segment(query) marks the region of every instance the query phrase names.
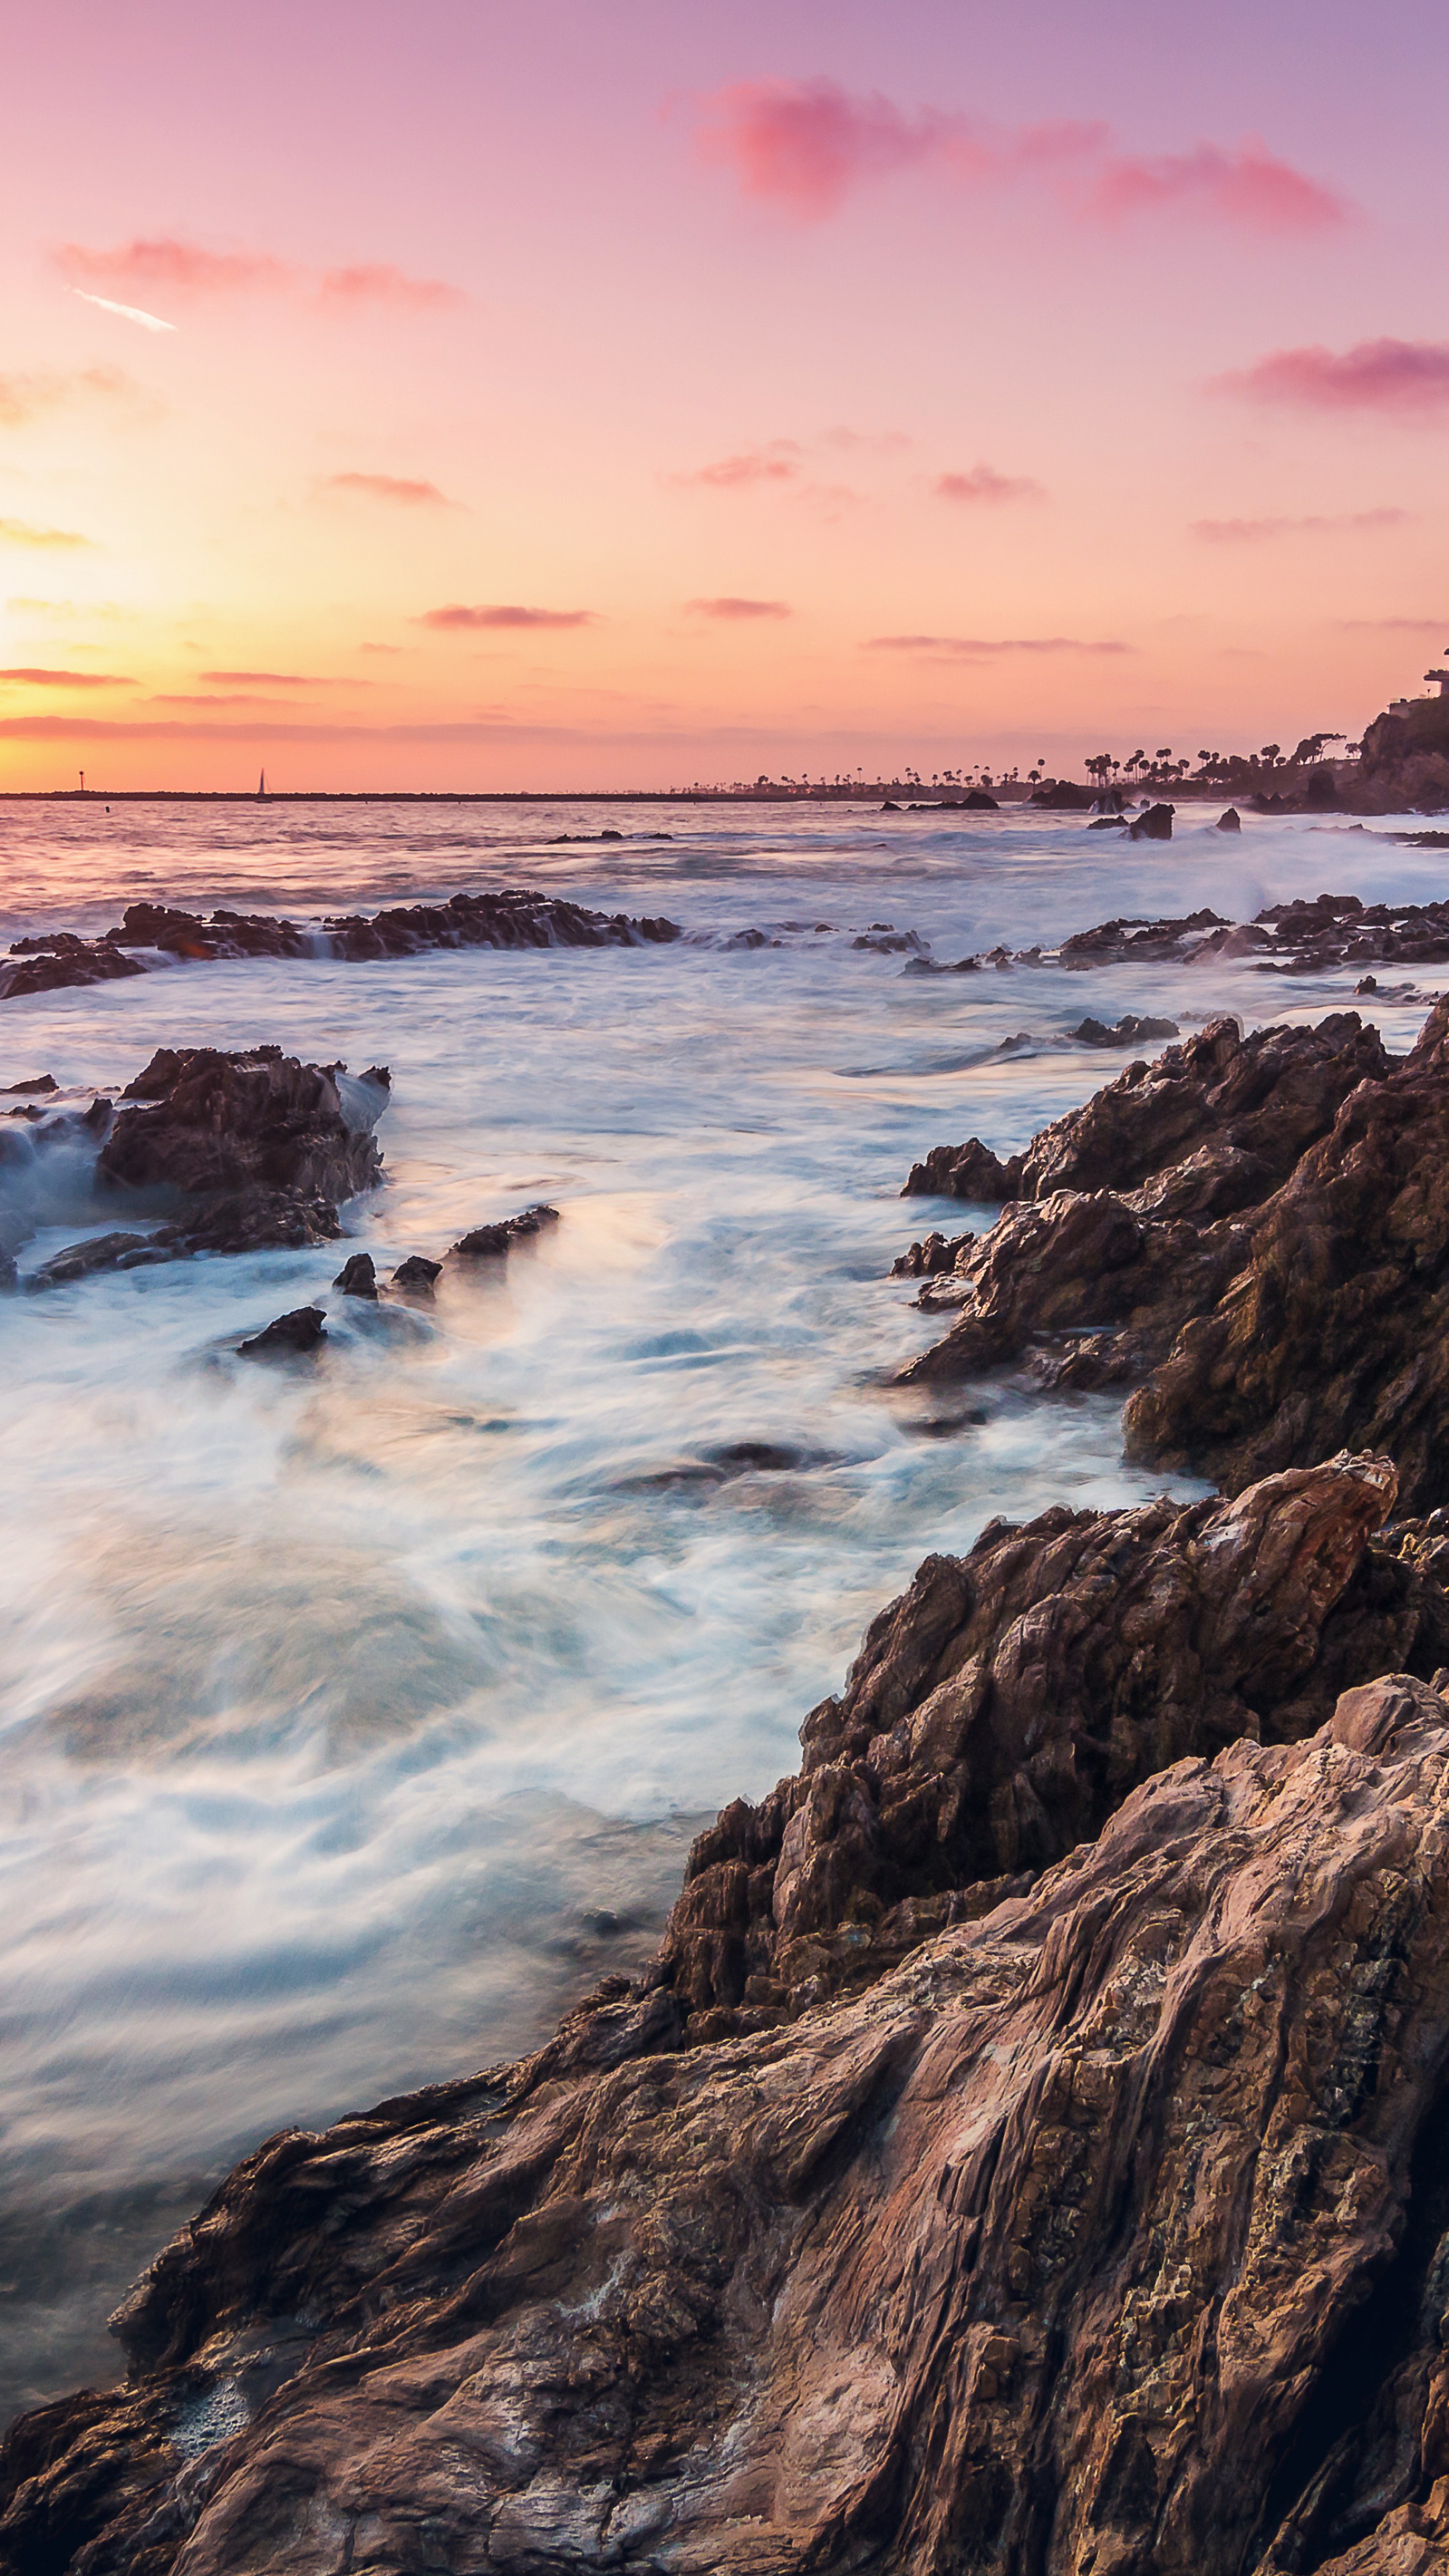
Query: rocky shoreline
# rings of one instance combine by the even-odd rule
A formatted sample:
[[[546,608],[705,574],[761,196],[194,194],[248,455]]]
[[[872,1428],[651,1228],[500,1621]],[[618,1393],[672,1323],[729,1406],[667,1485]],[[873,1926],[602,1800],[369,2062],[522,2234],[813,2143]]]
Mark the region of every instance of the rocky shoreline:
[[[910,1382],[1022,1369],[1052,1388],[1122,1386],[1135,1453],[1212,1475],[1220,1498],[990,1525],[964,1558],[933,1557],[869,1629],[843,1691],[805,1719],[801,1771],[699,1838],[654,1968],[599,1987],[535,2056],[258,2149],[152,2266],[117,2319],[129,2377],[23,2418],[0,2450],[0,2566],[19,2576],[536,2576],[565,2569],[738,2576],[1425,2576],[1449,2557],[1449,2150],[1449,1306],[1449,1001],[1401,1058],[1352,1012],[1244,1036],[1226,1020],[1128,1072],[1010,1158],[976,1139],[927,1154],[906,1191],[1000,1212],[986,1232],[929,1236],[899,1263],[951,1326]],[[151,1067],[120,1153],[127,1184],[151,1177],[146,1116],[201,1189],[272,1184],[207,1163],[187,1101],[295,1096],[329,1072],[266,1056]],[[314,1086],[294,1149],[299,1193],[339,1177],[307,1140],[332,1111]]]

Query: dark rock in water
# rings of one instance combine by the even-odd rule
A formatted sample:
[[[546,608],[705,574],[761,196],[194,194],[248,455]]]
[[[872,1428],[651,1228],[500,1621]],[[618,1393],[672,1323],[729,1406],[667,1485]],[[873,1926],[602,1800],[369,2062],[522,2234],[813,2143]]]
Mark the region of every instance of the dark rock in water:
[[[989,793],[978,788],[969,791],[966,796],[958,801],[959,809],[971,811],[1000,811],[999,801]]]
[[[806,1721],[804,1769],[757,1808],[731,1806],[698,1845],[659,1965],[643,1982],[608,1977],[536,2055],[260,2147],[153,2265],[116,2319],[129,2376],[23,2419],[0,2453],[0,2551],[17,2576],[362,2576],[579,2576],[612,2566],[644,2576],[1108,2576],[1429,2576],[1449,2546],[1440,2314],[1442,2069],[1449,2058],[1449,1877],[1442,1866],[1449,1707],[1397,1652],[1428,1647],[1420,1576],[1364,1539],[1392,1473],[1349,1460],[1221,1504],[1052,1515],[928,1566],[870,1632],[845,1694]]]
[[[1075,1042],[1097,1047],[1111,1047],[1177,1038],[1180,1033],[1178,1023],[1166,1018],[1141,1017],[1129,1013],[1123,1015],[1115,1025],[1109,1026],[1091,1017],[1083,1020],[1070,1034]]]
[[[121,1235],[99,1239],[117,1246],[112,1258],[102,1258],[95,1242],[69,1248],[42,1267],[30,1284],[49,1287],[92,1270],[192,1255],[318,1245],[341,1235],[337,1203],[377,1184],[382,1160],[369,1123],[386,1107],[387,1089],[375,1073],[338,1089],[346,1068],[305,1065],[272,1046],[230,1054],[211,1049],[160,1050],[124,1093],[113,1120],[111,1103],[98,1101],[89,1115],[105,1138],[96,1165],[98,1187],[115,1199],[146,1195],[173,1212],[146,1237],[144,1255]]]
[[[1092,831],[1119,830],[1126,829],[1126,816],[1119,814],[1102,814],[1094,817],[1089,823],[1087,828]]]
[[[1230,806],[1219,818],[1215,827],[1219,831],[1227,833],[1239,833],[1241,829],[1241,819],[1237,810]]]
[[[284,1056],[277,1047],[230,1054],[208,1048],[160,1051],[126,1091],[97,1168],[101,1183],[136,1188],[168,1188],[192,1194],[239,1190],[254,1185],[339,1201],[371,1188],[380,1176],[381,1158],[370,1128],[357,1125],[346,1116],[333,1071]]]
[[[796,1472],[823,1462],[821,1453],[796,1445],[769,1441],[745,1439],[713,1446],[704,1453],[708,1461],[730,1474]]]
[[[388,909],[374,917],[344,916],[328,921],[321,932],[271,915],[244,915],[223,907],[205,917],[166,904],[140,903],[127,907],[121,923],[93,942],[68,932],[33,936],[13,943],[9,961],[0,962],[0,999],[135,975],[147,971],[136,950],[149,949],[196,963],[219,959],[337,957],[349,960],[411,955],[437,949],[479,947],[502,949],[619,946],[671,942],[683,934],[673,921],[597,913],[567,900],[526,889],[507,889],[485,894],[459,894],[440,904]]]
[[[898,812],[902,809],[894,800],[886,799],[880,808],[880,812]]]
[[[1089,811],[1095,799],[1090,791],[1072,782],[1058,782],[1036,789],[1028,800],[1031,806],[1052,811]]]
[[[938,1232],[933,1232],[920,1241],[911,1244],[906,1254],[898,1257],[891,1267],[891,1277],[927,1278],[951,1272],[978,1239],[971,1231],[949,1238]]]
[[[1222,916],[1205,907],[1189,916],[1150,921],[1139,918],[1117,918],[1064,940],[1059,951],[1062,964],[1074,969],[1123,962],[1177,962],[1198,952],[1203,935],[1228,928]]]
[[[1017,1155],[1004,1162],[975,1138],[962,1146],[933,1148],[922,1163],[913,1166],[901,1195],[947,1196],[977,1204],[1002,1204],[1017,1197],[1023,1157]]]
[[[391,1285],[409,1293],[431,1295],[443,1264],[421,1256],[409,1256],[393,1271]]]
[[[238,1355],[261,1361],[313,1353],[326,1337],[326,1319],[324,1310],[313,1305],[288,1312],[273,1320],[263,1331],[238,1345]]]
[[[552,1206],[540,1203],[506,1219],[482,1226],[473,1230],[452,1247],[452,1257],[471,1260],[506,1256],[515,1243],[534,1237],[559,1221],[559,1211]]]
[[[31,994],[122,979],[145,971],[139,963],[103,942],[84,941],[73,934],[57,934],[49,938],[33,937],[12,943],[9,959],[0,962],[0,1000],[15,999]]]
[[[921,954],[930,944],[914,931],[896,932],[887,927],[872,929],[853,938],[850,944],[854,950],[886,954]]]
[[[152,1236],[115,1230],[68,1247],[52,1257],[27,1278],[27,1286],[35,1291],[62,1286],[103,1271],[149,1265],[172,1257]]]
[[[350,1256],[332,1283],[345,1295],[376,1301],[378,1294],[375,1265],[371,1256],[364,1251]]]
[[[1171,804],[1158,802],[1148,807],[1129,822],[1128,839],[1135,841],[1143,839],[1166,841],[1171,839],[1175,809]]]
[[[28,1080],[1,1087],[8,1096],[37,1095],[55,1093],[59,1087],[54,1077],[48,1073]]]

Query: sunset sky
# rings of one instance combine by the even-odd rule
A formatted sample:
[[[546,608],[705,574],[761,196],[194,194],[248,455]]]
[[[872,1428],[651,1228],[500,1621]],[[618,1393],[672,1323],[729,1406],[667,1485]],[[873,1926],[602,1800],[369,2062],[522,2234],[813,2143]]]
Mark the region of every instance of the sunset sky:
[[[236,786],[318,787],[563,788],[1036,761],[1075,771],[1094,750],[1240,748],[1326,726],[1352,734],[1449,648],[1449,336],[1443,134],[1449,31],[1442,5],[1184,5],[750,0],[707,11],[652,0],[414,1],[53,1],[7,22],[0,432],[0,786]]]

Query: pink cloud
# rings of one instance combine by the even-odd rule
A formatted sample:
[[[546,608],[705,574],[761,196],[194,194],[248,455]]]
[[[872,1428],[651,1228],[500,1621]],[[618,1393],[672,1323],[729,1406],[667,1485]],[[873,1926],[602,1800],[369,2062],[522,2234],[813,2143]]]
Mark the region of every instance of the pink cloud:
[[[1110,219],[1139,215],[1198,214],[1263,234],[1305,233],[1343,224],[1351,214],[1348,201],[1337,191],[1311,179],[1271,154],[1259,139],[1251,138],[1232,151],[1204,142],[1188,152],[1154,159],[1123,157],[1108,161],[1088,200],[1089,210]]]
[[[1365,411],[1423,420],[1442,411],[1449,402],[1449,344],[1384,338],[1359,343],[1340,354],[1318,345],[1274,351],[1248,369],[1217,378],[1215,389],[1259,401],[1333,411]]]
[[[788,603],[777,600],[763,600],[732,596],[692,599],[685,604],[691,612],[722,622],[742,622],[785,619],[793,613]]]
[[[347,306],[375,304],[418,310],[452,307],[467,301],[461,290],[443,281],[410,277],[389,263],[364,263],[328,270],[320,281],[320,294],[324,303]]]
[[[580,610],[560,611],[514,605],[475,606],[449,605],[426,612],[415,622],[437,631],[512,629],[568,629],[579,628],[595,622],[595,613]]]
[[[1079,653],[1096,656],[1124,654],[1134,649],[1119,641],[1091,642],[1062,637],[993,640],[929,635],[901,635],[869,638],[864,649],[967,659],[990,658],[1017,654],[1036,655]]]
[[[75,243],[63,244],[55,253],[56,264],[69,282],[125,288],[135,292],[158,289],[212,295],[292,284],[298,272],[268,254],[251,252],[216,252],[169,235],[147,239],[139,238],[110,250],[95,250]]]
[[[282,674],[268,671],[214,669],[204,671],[199,675],[204,682],[221,686],[308,687],[321,684],[309,675]]]
[[[927,110],[912,120],[879,94],[855,99],[832,80],[822,78],[803,82],[745,82],[728,88],[706,103],[710,115],[698,133],[702,157],[732,170],[746,196],[783,205],[804,220],[818,219],[835,211],[861,180],[912,166],[940,150],[949,122]]]
[[[694,471],[672,478],[682,483],[718,489],[736,489],[764,483],[778,483],[799,479],[801,450],[798,442],[788,439],[776,439],[758,447],[731,454]]]
[[[971,186],[1045,180],[1073,211],[1114,219],[1175,213],[1271,235],[1319,230],[1344,223],[1351,209],[1341,194],[1280,160],[1256,137],[1230,148],[1204,141],[1181,153],[1152,158],[1114,153],[1109,129],[1098,123],[1059,121],[1005,129],[954,111],[927,108],[910,115],[878,93],[854,96],[830,79],[738,83],[705,100],[695,142],[703,160],[730,170],[743,194],[806,221],[822,221],[866,182],[930,165]]]
[[[109,250],[69,243],[60,246],[53,255],[60,272],[72,285],[217,298],[239,293],[305,290],[315,278],[306,268],[267,253],[245,250],[219,251],[173,236],[138,238]],[[390,263],[366,262],[332,268],[314,281],[321,304],[336,308],[381,306],[417,310],[451,307],[467,301],[460,290],[440,280],[411,277]]]
[[[1382,507],[1346,514],[1198,520],[1192,524],[1192,534],[1208,542],[1218,544],[1256,543],[1288,535],[1312,535],[1371,532],[1408,522],[1412,514],[1400,507]]]
[[[344,472],[327,478],[325,489],[410,506],[458,507],[433,482],[361,472]]]
[[[1336,621],[1344,631],[1436,633],[1449,630],[1449,615],[1431,618],[1398,616],[1373,619],[1349,619]]]
[[[965,473],[946,473],[937,478],[932,487],[936,497],[954,504],[994,506],[1022,500],[1038,500],[1045,497],[1043,487],[1031,478],[1003,475],[987,464],[980,464]]]
[[[40,687],[93,688],[137,685],[128,675],[80,673],[48,668],[20,667],[0,669],[0,683]]]

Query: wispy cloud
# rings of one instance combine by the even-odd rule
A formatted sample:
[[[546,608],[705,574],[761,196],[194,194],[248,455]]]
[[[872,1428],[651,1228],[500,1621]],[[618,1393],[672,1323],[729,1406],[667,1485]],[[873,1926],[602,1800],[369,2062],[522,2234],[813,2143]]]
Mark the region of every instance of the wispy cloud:
[[[126,404],[141,398],[139,388],[119,369],[99,367],[80,371],[0,375],[0,427],[20,427],[70,405],[96,402]]]
[[[595,612],[580,610],[563,611],[509,604],[474,606],[452,604],[423,613],[415,622],[435,631],[518,629],[570,629],[583,627],[596,622]]]
[[[1259,402],[1334,412],[1370,412],[1417,422],[1438,417],[1449,404],[1449,343],[1382,338],[1359,343],[1338,354],[1319,344],[1271,352],[1249,368],[1217,378],[1213,389]]]
[[[1387,506],[1351,513],[1250,518],[1204,519],[1191,523],[1191,533],[1212,544],[1252,544],[1288,536],[1370,533],[1407,523],[1413,515],[1403,508]]]
[[[53,262],[74,291],[90,301],[153,329],[171,330],[177,326],[125,302],[111,300],[114,292],[171,295],[203,303],[247,294],[304,293],[331,310],[384,307],[418,311],[458,306],[467,300],[460,289],[439,279],[413,277],[388,262],[359,262],[318,272],[267,252],[248,249],[217,250],[184,238],[168,235],[134,239],[108,249],[70,242],[56,248]]]
[[[406,506],[431,506],[452,509],[461,506],[451,500],[431,481],[396,477],[379,473],[345,472],[325,478],[324,488],[330,491]]]
[[[286,674],[270,671],[209,669],[199,675],[204,682],[224,687],[230,686],[299,687],[310,687],[327,684],[325,680],[311,675]]]
[[[866,640],[865,650],[928,655],[945,658],[984,659],[1015,655],[1085,654],[1095,656],[1128,654],[1133,648],[1120,641],[1087,641],[1067,637],[986,639],[916,634],[878,637]]]
[[[672,478],[681,484],[728,490],[797,481],[801,474],[803,449],[798,441],[782,438],[735,452]]]
[[[104,311],[153,333],[175,333],[177,325],[146,310],[117,301],[79,287],[73,287],[70,291],[82,300]]]
[[[319,292],[323,303],[338,306],[384,305],[414,310],[442,309],[461,305],[467,300],[462,290],[441,280],[410,277],[389,263],[365,263],[328,270],[321,278]]]
[[[83,689],[135,686],[135,682],[129,675],[86,673],[32,666],[0,669],[0,683],[44,688],[57,687]]]
[[[1122,152],[1104,124],[1067,121],[1008,128],[956,111],[925,107],[910,114],[879,93],[853,94],[831,79],[737,83],[704,100],[695,138],[702,159],[729,170],[746,196],[806,221],[822,221],[870,181],[931,167],[958,184],[976,187],[1046,184],[1075,215],[1103,221],[1178,216],[1268,235],[1312,233],[1342,226],[1352,211],[1342,193],[1281,161],[1255,136],[1230,147],[1205,141],[1184,152],[1147,156]]]
[[[83,549],[93,547],[94,541],[79,533],[41,527],[14,518],[0,518],[0,543],[39,549]]]
[[[727,623],[786,619],[793,613],[788,603],[778,600],[766,600],[726,595],[713,598],[696,598],[685,603],[688,610],[705,618]]]
[[[1374,632],[1433,633],[1449,633],[1449,613],[1435,617],[1421,617],[1399,616],[1376,618],[1341,619],[1336,622],[1342,631]]]
[[[953,504],[997,506],[1022,501],[1037,501],[1045,498],[1044,487],[1032,478],[1004,475],[984,462],[965,472],[944,473],[936,479],[932,487],[936,497]]]
[[[159,692],[151,695],[147,702],[152,705],[206,708],[238,706],[261,707],[286,707],[291,701],[276,699],[260,693],[238,692],[191,693],[183,692]]]

